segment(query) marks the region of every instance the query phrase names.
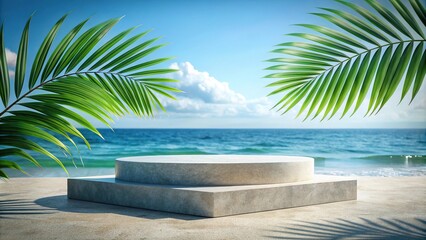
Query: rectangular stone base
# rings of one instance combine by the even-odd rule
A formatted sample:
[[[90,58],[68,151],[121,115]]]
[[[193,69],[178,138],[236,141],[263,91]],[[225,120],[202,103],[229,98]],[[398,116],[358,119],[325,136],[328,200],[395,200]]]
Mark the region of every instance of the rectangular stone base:
[[[294,183],[258,185],[228,186],[202,187],[172,186],[133,183],[117,180],[112,176],[99,177],[68,178],[68,198],[74,199],[132,207],[209,217],[217,217],[247,213],[327,203],[357,199],[357,181],[343,177],[327,176],[315,176],[314,180]]]

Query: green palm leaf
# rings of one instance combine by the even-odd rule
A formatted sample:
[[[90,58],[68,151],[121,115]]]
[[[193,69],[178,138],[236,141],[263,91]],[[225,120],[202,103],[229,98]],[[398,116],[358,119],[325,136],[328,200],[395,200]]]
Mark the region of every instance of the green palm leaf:
[[[275,88],[270,95],[281,94],[282,96],[274,108],[284,113],[301,103],[298,116],[307,110],[305,119],[312,115],[313,119],[322,113],[322,119],[327,117],[331,118],[340,111],[343,118],[353,108],[352,115],[357,111],[366,98],[367,94],[371,92],[367,114],[377,114],[395,93],[399,86],[403,84],[401,102],[411,88],[412,92],[411,101],[415,98],[425,78],[426,71],[425,34],[425,8],[419,0],[404,1],[396,0],[389,0],[394,9],[387,8],[377,1],[371,0],[366,0],[370,9],[365,9],[347,1],[335,0],[347,8],[347,11],[327,8],[320,8],[328,13],[312,13],[323,18],[335,26],[335,29],[311,24],[297,24],[317,33],[293,33],[287,35],[304,39],[307,42],[288,42],[276,45],[280,48],[271,51],[286,56],[271,59],[267,61],[280,64],[266,68],[275,72],[266,76],[266,78],[279,78],[267,86]]]
[[[27,66],[28,39],[31,17],[24,28],[18,51],[15,85],[15,94],[17,99],[10,103],[10,83],[3,39],[3,25],[0,30],[0,67],[1,73],[0,96],[5,107],[0,113],[0,177],[7,177],[4,168],[22,169],[13,159],[25,159],[39,167],[39,163],[33,156],[34,152],[41,153],[54,161],[66,171],[64,164],[58,157],[44,147],[43,142],[56,146],[69,156],[73,155],[67,143],[77,147],[72,137],[80,138],[91,148],[85,137],[71,122],[75,122],[102,137],[99,131],[81,114],[88,114],[109,127],[113,116],[121,116],[132,113],[138,116],[152,116],[157,108],[165,110],[157,95],[175,99],[172,93],[181,91],[169,85],[177,80],[165,78],[161,75],[175,71],[174,69],[156,68],[160,64],[172,58],[161,58],[147,59],[150,55],[163,45],[147,48],[159,38],[154,38],[137,43],[135,47],[130,46],[146,35],[148,31],[128,37],[135,28],[128,29],[112,37],[103,45],[99,44],[113,27],[119,22],[120,18],[112,19],[91,27],[79,35],[87,20],[76,25],[54,46],[55,38],[67,16],[63,16],[50,30],[39,48],[31,66]],[[28,90],[22,93],[24,83],[29,86]],[[30,76],[26,79],[26,69],[30,69]],[[19,106],[19,110],[14,109]]]
[[[1,79],[0,84],[0,96],[2,100],[3,105],[6,106],[8,105],[10,93],[10,85],[9,72],[7,64],[6,53],[4,43],[4,38],[3,33],[4,35],[3,24],[0,28],[0,75]]]
[[[45,38],[40,47],[35,58],[32,66],[31,71],[30,77],[28,82],[29,84],[29,88],[32,88],[35,84],[37,80],[42,69],[42,67],[46,58],[51,45],[59,29],[66,17],[66,15],[65,15],[55,24]]]
[[[15,77],[14,86],[15,84],[15,97],[19,97],[20,93],[21,93],[24,82],[26,67],[27,52],[28,42],[28,32],[31,19],[31,17],[30,17],[25,26],[22,34],[21,41],[19,47],[17,58]]]

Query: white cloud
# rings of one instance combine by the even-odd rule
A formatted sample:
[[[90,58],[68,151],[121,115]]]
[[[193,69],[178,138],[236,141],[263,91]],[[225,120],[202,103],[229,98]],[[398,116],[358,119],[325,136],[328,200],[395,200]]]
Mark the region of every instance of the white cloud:
[[[423,87],[423,89],[421,89],[419,94],[417,94],[421,96],[417,96],[417,99],[414,99],[412,105],[413,103],[413,108],[414,110],[418,110],[425,111],[426,109],[426,94],[424,94],[426,90],[426,88]]]
[[[15,71],[11,70],[9,70],[9,76],[10,78],[14,78],[15,74]]]
[[[250,99],[246,99],[242,94],[232,90],[227,82],[223,82],[216,79],[207,72],[198,71],[190,62],[184,62],[182,63],[173,63],[170,67],[180,70],[175,73],[171,74],[171,78],[181,80],[176,86],[185,93],[179,95],[177,101],[165,100],[165,106],[169,113],[178,114],[182,116],[202,117],[251,116],[263,116],[273,114],[269,111],[271,104],[267,98]]]
[[[9,67],[15,67],[16,65],[17,55],[16,53],[12,51],[7,48],[4,50],[6,50],[6,54],[7,64]]]
[[[192,64],[188,62],[184,62],[182,63],[172,63],[171,68],[179,69],[179,71],[174,74],[174,77],[181,80],[177,85],[180,89],[187,93],[189,98],[199,99],[207,103],[241,103],[245,101],[245,97],[243,95],[231,90],[228,83],[219,81],[213,77],[207,72],[203,72],[196,70]]]

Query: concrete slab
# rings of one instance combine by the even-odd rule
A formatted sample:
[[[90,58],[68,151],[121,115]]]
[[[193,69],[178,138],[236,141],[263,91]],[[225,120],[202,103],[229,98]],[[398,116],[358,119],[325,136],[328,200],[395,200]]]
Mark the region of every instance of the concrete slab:
[[[120,158],[116,160],[116,178],[120,180],[150,184],[154,184],[204,186],[220,186],[285,183],[292,182],[311,180],[314,174],[314,158],[291,156],[240,155],[172,155],[170,156],[145,156]]]
[[[296,207],[341,201],[357,199],[357,181],[345,177],[323,176],[315,176],[313,180],[294,183],[232,186],[214,186],[206,187],[144,184],[122,181],[111,176],[103,177],[73,178],[68,179],[68,198],[74,199],[132,207],[209,217],[217,217],[247,213]]]

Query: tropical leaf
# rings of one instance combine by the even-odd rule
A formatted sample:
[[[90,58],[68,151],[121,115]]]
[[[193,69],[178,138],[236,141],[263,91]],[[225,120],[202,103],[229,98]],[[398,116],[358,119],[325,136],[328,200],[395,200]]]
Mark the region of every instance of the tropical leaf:
[[[344,6],[346,10],[340,9],[320,8],[326,12],[312,13],[326,20],[336,29],[312,24],[297,24],[315,33],[293,33],[287,35],[304,39],[304,42],[288,42],[280,44],[272,52],[285,55],[267,61],[280,64],[266,68],[275,72],[266,76],[266,78],[279,78],[266,86],[275,88],[270,95],[283,94],[274,108],[285,113],[300,103],[299,116],[307,109],[305,119],[312,115],[314,118],[322,114],[322,119],[331,118],[341,110],[341,117],[346,116],[352,109],[352,115],[358,110],[370,92],[367,114],[377,114],[395,93],[402,84],[401,102],[411,88],[412,92],[410,102],[415,98],[425,78],[426,70],[425,33],[426,25],[425,18],[426,14],[425,7],[419,0],[402,1],[398,0],[389,0],[392,9],[383,6],[380,2],[373,0],[366,0],[369,10],[350,2],[342,0],[335,0]]]
[[[59,29],[66,17],[66,15],[64,15],[53,27],[47,35],[39,48],[39,49],[33,63],[29,79],[29,88],[32,88],[35,84],[38,78],[45,60],[46,58],[51,45]]]
[[[4,31],[4,26],[2,25],[0,29],[0,75],[1,79],[0,84],[0,96],[2,100],[3,105],[6,106],[8,105],[10,93],[10,83],[8,66],[7,65],[6,52],[4,44],[4,35],[3,37]]]
[[[39,163],[33,156],[34,152],[41,153],[54,161],[66,171],[64,164],[58,157],[44,147],[46,143],[54,145],[68,156],[73,154],[67,143],[77,147],[73,137],[81,138],[90,149],[90,145],[85,136],[71,123],[74,122],[102,137],[101,133],[82,115],[86,113],[109,127],[113,116],[121,116],[132,113],[138,116],[152,116],[157,108],[165,110],[157,96],[161,95],[175,100],[172,93],[181,91],[169,85],[177,80],[162,77],[175,69],[155,68],[160,64],[172,58],[159,58],[147,59],[153,52],[164,45],[148,47],[159,38],[154,38],[136,43],[150,31],[147,31],[128,37],[135,28],[131,28],[111,37],[105,44],[99,44],[113,27],[119,22],[121,18],[112,19],[96,25],[80,33],[88,20],[83,21],[75,26],[61,39],[55,41],[61,26],[67,18],[65,14],[51,29],[38,49],[31,66],[27,66],[28,41],[31,17],[24,28],[19,46],[14,85],[16,98],[11,104],[10,82],[3,38],[3,25],[0,30],[0,67],[1,73],[0,96],[5,107],[0,113],[0,177],[7,177],[4,168],[23,170],[14,159],[25,159],[40,167]],[[25,83],[29,87],[26,92],[22,92]],[[26,77],[26,69],[30,69],[29,77]],[[59,42],[55,47],[53,42]]]
[[[25,26],[23,31],[17,57],[16,69],[15,74],[15,79],[14,83],[15,87],[15,97],[19,97],[20,93],[21,93],[24,82],[26,67],[26,63],[27,55],[29,27],[31,19],[31,17],[30,17]]]

